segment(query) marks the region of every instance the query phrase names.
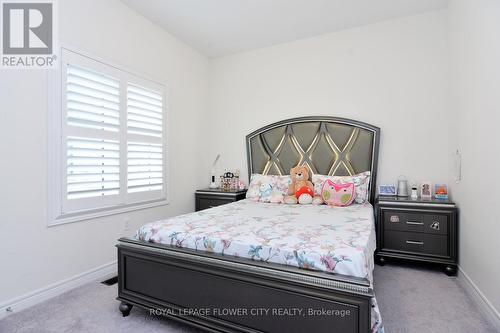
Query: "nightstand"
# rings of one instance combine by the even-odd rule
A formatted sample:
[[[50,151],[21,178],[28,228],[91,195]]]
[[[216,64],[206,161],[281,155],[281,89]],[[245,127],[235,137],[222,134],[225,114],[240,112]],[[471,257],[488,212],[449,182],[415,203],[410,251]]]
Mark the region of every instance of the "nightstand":
[[[377,246],[376,259],[378,264],[384,265],[387,258],[407,259],[417,261],[444,264],[446,275],[455,275],[457,270],[458,258],[458,212],[454,203],[446,200],[433,199],[425,200],[413,200],[409,198],[389,197],[379,197],[375,205],[377,228]]]
[[[203,189],[195,191],[195,207],[196,211],[214,207],[225,204],[233,202],[238,201],[246,197],[246,190],[229,191],[225,191],[218,189]]]

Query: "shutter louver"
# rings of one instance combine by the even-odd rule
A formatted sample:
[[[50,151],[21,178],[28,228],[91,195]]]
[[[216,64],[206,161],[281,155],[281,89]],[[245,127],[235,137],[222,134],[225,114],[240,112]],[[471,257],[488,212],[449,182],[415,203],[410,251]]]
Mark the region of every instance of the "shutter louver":
[[[119,175],[120,169],[119,165],[120,161],[119,152],[120,147],[118,141],[93,139],[73,137],[68,137],[67,144],[67,199],[77,199],[119,194],[120,184],[120,179]]]
[[[159,144],[151,144],[145,143],[131,142],[127,144],[128,162],[128,172],[127,185],[129,193],[158,190],[162,190],[163,186],[163,159],[162,146]]]
[[[152,90],[129,84],[127,88],[127,127],[128,133],[161,138],[162,137],[163,111],[163,107],[162,94],[159,93]]]
[[[66,97],[67,103],[67,125],[115,132],[118,132],[120,126],[119,122],[120,104],[120,100],[119,81],[105,75],[95,73],[72,65],[68,65],[67,70],[67,85],[66,89],[67,93]]]

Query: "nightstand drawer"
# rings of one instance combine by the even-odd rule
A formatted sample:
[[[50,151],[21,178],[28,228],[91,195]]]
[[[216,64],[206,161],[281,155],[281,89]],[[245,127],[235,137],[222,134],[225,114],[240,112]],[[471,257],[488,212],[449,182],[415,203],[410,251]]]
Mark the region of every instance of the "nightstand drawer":
[[[448,256],[448,245],[447,236],[443,235],[410,232],[394,231],[385,231],[384,249],[394,250],[424,254],[444,256]]]
[[[197,210],[201,210],[211,208],[225,204],[227,204],[232,202],[235,200],[229,199],[209,198],[198,198],[197,205]]]
[[[409,213],[398,211],[386,211],[383,213],[384,229],[386,230],[403,231],[420,232],[424,232],[424,215],[416,213]]]

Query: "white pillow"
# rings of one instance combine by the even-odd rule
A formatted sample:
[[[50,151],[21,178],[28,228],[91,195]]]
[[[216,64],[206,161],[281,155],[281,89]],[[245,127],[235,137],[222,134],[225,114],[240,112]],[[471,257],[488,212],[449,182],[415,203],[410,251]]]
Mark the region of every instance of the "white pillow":
[[[272,175],[252,174],[251,177],[249,186],[245,197],[254,201],[269,202],[273,202],[275,203],[282,202],[283,197],[287,195],[288,188],[291,182],[289,174],[284,176]]]

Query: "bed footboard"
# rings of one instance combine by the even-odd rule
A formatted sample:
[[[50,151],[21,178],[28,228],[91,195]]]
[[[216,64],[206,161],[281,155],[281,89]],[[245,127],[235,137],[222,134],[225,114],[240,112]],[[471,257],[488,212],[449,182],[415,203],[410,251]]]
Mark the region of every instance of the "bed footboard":
[[[121,302],[120,311],[127,316],[133,304],[148,309],[151,315],[166,316],[209,331],[222,332],[325,332],[366,333],[370,331],[370,316],[372,292],[366,280],[298,269],[279,265],[257,262],[251,260],[213,255],[161,245],[149,244],[129,239],[121,239],[118,245],[118,298]]]

